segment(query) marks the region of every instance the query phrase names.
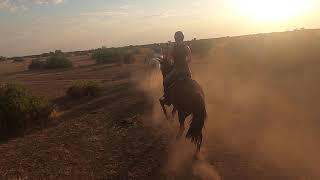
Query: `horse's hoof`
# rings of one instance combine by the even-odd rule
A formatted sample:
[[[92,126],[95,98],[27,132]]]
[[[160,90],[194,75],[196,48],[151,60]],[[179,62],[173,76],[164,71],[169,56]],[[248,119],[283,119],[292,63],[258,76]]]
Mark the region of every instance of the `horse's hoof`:
[[[193,156],[193,161],[197,161],[201,159],[200,157],[200,153],[198,152],[199,153],[195,153]]]
[[[170,116],[169,120],[172,124],[174,121],[175,120],[171,117]]]
[[[193,155],[193,161],[195,161],[199,160],[198,156],[196,155],[197,154]]]

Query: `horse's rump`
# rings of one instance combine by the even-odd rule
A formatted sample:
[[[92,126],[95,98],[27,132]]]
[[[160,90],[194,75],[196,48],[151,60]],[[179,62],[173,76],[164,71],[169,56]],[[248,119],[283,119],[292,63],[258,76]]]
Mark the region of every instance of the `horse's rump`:
[[[197,94],[201,94],[201,97],[202,95],[204,99],[204,92],[202,88],[201,87],[198,82],[192,79],[187,77],[188,78],[178,78],[172,85],[172,90],[179,94],[188,95],[185,97],[192,97]]]
[[[168,86],[168,82],[164,83],[166,93],[166,97],[160,99],[160,103],[167,118],[168,119],[167,113],[164,105],[174,105],[174,110],[178,111],[180,126],[179,136],[181,129],[183,134],[184,124],[185,120],[190,114],[192,117],[190,122],[190,126],[186,135],[186,138],[190,139],[197,147],[197,151],[200,151],[202,140],[202,130],[204,126],[204,123],[207,117],[204,92],[199,84],[195,80],[191,79],[191,75],[181,72],[174,76],[174,81]],[[173,66],[166,60],[160,62],[161,64],[161,70],[164,81],[169,76],[173,76],[169,74],[172,70]],[[167,101],[163,100],[167,99]]]
[[[170,91],[170,94],[173,105],[177,108],[180,113],[182,112],[186,117],[192,115],[190,126],[186,135],[186,138],[190,139],[199,149],[201,145],[202,141],[202,130],[204,126],[204,123],[207,117],[206,107],[205,104],[204,93],[200,85],[196,81],[189,78],[185,78],[187,79],[177,80],[174,85]]]
[[[179,79],[174,82],[172,86],[169,90],[170,96],[170,98],[174,105],[178,106],[179,107],[184,107],[185,111],[187,112],[191,112],[197,105],[197,103],[194,103],[200,98],[204,100],[204,93],[200,85],[194,80],[190,78],[182,78],[184,79]]]

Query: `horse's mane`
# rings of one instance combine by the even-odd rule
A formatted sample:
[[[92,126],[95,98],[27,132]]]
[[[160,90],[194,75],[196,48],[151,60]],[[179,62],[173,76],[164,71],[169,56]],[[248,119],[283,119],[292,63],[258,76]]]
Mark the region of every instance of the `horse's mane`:
[[[167,74],[172,71],[173,67],[173,62],[166,57],[160,62],[161,66],[161,70],[163,77],[166,77]]]

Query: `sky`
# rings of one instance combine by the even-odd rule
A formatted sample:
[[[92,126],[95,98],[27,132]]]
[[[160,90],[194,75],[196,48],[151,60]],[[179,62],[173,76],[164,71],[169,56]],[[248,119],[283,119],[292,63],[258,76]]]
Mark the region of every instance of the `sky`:
[[[174,31],[181,30],[185,33],[187,39],[198,38],[196,39],[240,35],[267,32],[292,30],[298,28],[320,28],[320,0],[213,0],[163,0],[159,1],[147,0],[0,0],[0,56],[18,56],[36,54],[60,49],[64,51],[70,51],[91,49],[103,46],[111,47],[162,42],[173,40]]]

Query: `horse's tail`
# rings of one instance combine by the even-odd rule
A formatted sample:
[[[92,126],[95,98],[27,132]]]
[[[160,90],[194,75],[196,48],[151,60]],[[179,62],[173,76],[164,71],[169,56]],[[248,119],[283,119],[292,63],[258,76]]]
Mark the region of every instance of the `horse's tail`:
[[[194,98],[194,106],[192,114],[192,118],[190,126],[186,135],[186,138],[190,139],[192,143],[193,143],[199,147],[201,146],[202,142],[202,130],[204,126],[204,123],[207,117],[207,115],[204,97],[201,93],[197,93],[195,97]]]

